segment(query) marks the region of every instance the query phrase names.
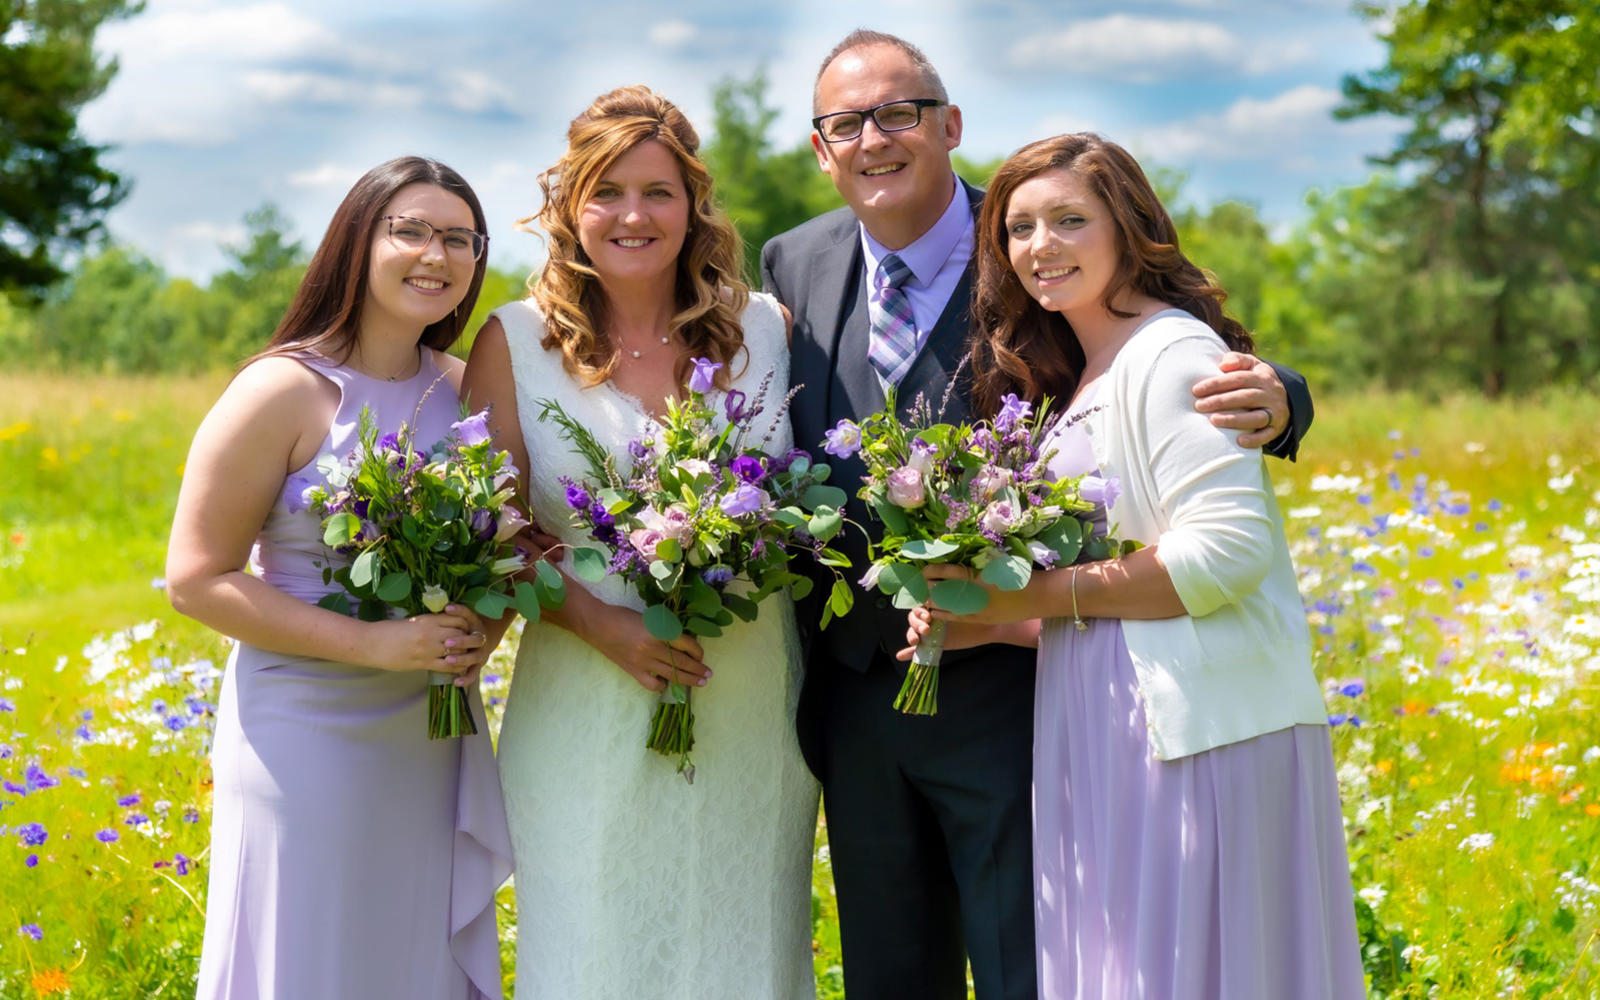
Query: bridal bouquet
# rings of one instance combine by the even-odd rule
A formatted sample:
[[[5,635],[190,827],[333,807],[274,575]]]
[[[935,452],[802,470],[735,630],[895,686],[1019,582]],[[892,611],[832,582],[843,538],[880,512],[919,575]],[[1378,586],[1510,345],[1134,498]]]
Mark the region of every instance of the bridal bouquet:
[[[669,644],[685,632],[697,637],[716,637],[737,618],[753,622],[763,598],[785,589],[797,600],[811,591],[811,579],[789,569],[790,551],[804,547],[836,576],[824,612],[824,622],[850,610],[852,591],[838,571],[850,561],[827,544],[842,528],[845,491],[825,484],[830,470],[797,448],[775,458],[762,449],[784,417],[793,391],[778,405],[761,443],[752,441],[752,423],[761,412],[772,376],[763,380],[752,403],[738,390],[727,392],[722,405],[726,425],[716,428],[716,412],[706,398],[720,364],[696,358],[686,400],[670,400],[658,433],[630,442],[626,457],[613,455],[554,401],[543,399],[540,420],[553,419],[590,469],[584,481],[563,480],[573,522],[611,553],[581,546],[572,552],[573,572],[595,582],[608,573],[622,575],[645,602],[644,623],[653,637]],[[688,686],[670,681],[661,695],[650,725],[646,747],[678,759],[678,770],[692,783],[693,717]]]
[[[868,470],[859,493],[885,530],[861,585],[893,596],[894,607],[909,609],[928,603],[960,615],[980,611],[989,601],[985,590],[970,580],[943,580],[929,586],[921,570],[928,563],[946,563],[973,568],[983,581],[1001,590],[1018,590],[1028,584],[1034,565],[1046,568],[1075,561],[1088,539],[1088,523],[1072,515],[1092,509],[1075,479],[1054,480],[1047,467],[1051,452],[1042,452],[1048,399],[1035,411],[1031,404],[1008,394],[994,420],[970,424],[938,423],[926,399],[919,397],[909,412],[909,425],[898,417],[892,387],[885,408],[857,424],[843,419],[826,435],[825,452],[842,458],[860,452]],[[936,619],[920,642],[894,706],[906,714],[931,715],[937,711],[938,668],[948,622]]]
[[[541,606],[558,607],[565,597],[561,575],[554,568],[540,561],[533,583],[513,579],[527,564],[511,538],[529,522],[508,502],[516,472],[507,452],[493,450],[484,410],[452,424],[449,436],[420,450],[409,424],[380,437],[369,407],[362,410],[356,446],[344,460],[328,457],[318,467],[325,481],[306,488],[299,499],[323,519],[323,542],[351,560],[347,565],[323,567],[323,583],[337,582],[342,587],[319,601],[319,606],[370,621],[385,620],[395,608],[407,615],[442,612],[449,603],[465,604],[487,618],[498,618],[512,605],[530,621],[538,621]],[[465,689],[454,685],[449,674],[430,672],[428,734],[433,740],[477,733]]]

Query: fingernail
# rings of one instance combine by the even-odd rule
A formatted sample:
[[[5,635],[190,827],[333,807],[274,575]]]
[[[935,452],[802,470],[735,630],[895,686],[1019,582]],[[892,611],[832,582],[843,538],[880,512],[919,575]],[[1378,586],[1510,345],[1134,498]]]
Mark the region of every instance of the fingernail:
[[[456,656],[450,655],[445,657],[445,663],[452,665],[456,663]]]
[[[454,648],[457,644],[457,640],[453,639],[447,639],[444,644],[446,648]]]

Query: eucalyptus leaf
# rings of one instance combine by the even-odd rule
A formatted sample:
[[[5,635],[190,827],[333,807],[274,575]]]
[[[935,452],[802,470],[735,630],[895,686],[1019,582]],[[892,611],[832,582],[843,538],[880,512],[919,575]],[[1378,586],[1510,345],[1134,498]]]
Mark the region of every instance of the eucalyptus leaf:
[[[1020,590],[1027,585],[1032,573],[1032,560],[1014,555],[1004,555],[990,561],[984,568],[980,575],[983,581],[1001,590],[1012,591]]]
[[[881,571],[877,581],[878,588],[886,593],[898,595],[902,593],[907,594],[911,603],[903,607],[913,607],[927,602],[930,597],[928,586],[919,566],[902,563],[890,563]]]
[[[409,574],[401,571],[385,574],[376,589],[376,596],[380,599],[390,603],[399,603],[410,593],[412,584]]]
[[[664,642],[672,642],[681,636],[683,628],[679,618],[666,605],[656,604],[648,607],[643,614],[643,620],[648,632],[655,638]]]
[[[503,616],[511,602],[504,596],[500,594],[487,592],[472,604],[473,609],[481,616],[488,619],[498,619]]]
[[[789,506],[775,509],[772,516],[775,520],[789,528],[807,530],[810,518],[798,507]]]
[[[809,577],[796,575],[791,582],[790,594],[793,600],[798,601],[809,595],[813,588],[813,582]]]
[[[517,584],[513,594],[512,603],[520,614],[530,623],[537,623],[540,619],[541,609],[537,590],[533,584],[524,581]]]
[[[823,509],[827,512],[820,512],[810,519],[807,530],[815,538],[822,542],[826,542],[833,538],[841,529],[843,521],[843,515],[837,509]]]
[[[575,575],[584,580],[591,582],[599,582],[605,578],[607,570],[607,563],[603,555],[596,549],[585,547],[579,547],[572,550],[572,564]]]
[[[972,614],[982,610],[987,604],[989,600],[987,591],[977,583],[964,579],[940,580],[931,587],[931,597],[935,606],[959,615]]]
[[[721,627],[709,620],[699,617],[690,617],[686,624],[686,631],[698,637],[720,637],[723,633]]]
[[[829,597],[828,606],[836,616],[842,617],[848,613],[853,606],[854,600],[853,590],[847,580],[837,579],[834,583]]]
[[[931,561],[940,559],[958,551],[959,546],[953,543],[937,539],[924,540],[917,539],[906,543],[901,547],[900,554],[906,558]]]
[[[317,606],[339,614],[348,616],[351,612],[351,606],[348,596],[342,592],[333,592],[326,595],[317,601]]]
[[[841,508],[846,504],[848,497],[844,490],[837,487],[823,484],[814,484],[806,490],[802,497],[803,505],[813,510],[822,507]]]
[[[730,593],[722,593],[721,598],[723,606],[743,621],[750,622],[756,619],[758,612],[758,605],[753,601],[741,595]]]
[[[377,576],[378,568],[378,553],[374,550],[367,550],[359,555],[352,564],[350,572],[351,581],[355,586],[365,588],[371,586]]]
[[[683,556],[681,545],[675,538],[664,538],[656,544],[655,554],[657,559],[665,562],[674,563],[680,560]]]
[[[905,535],[909,530],[909,523],[901,508],[885,501],[871,503],[873,511],[889,533],[897,535]]]
[[[350,543],[361,530],[361,519],[350,513],[346,512],[331,515],[325,523],[323,538],[324,544],[330,547],[339,547]]]

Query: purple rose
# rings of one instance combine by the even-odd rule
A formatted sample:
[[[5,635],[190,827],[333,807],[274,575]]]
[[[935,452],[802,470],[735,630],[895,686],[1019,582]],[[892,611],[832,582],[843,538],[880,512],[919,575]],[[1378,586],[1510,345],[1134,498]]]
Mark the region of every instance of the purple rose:
[[[1008,431],[1018,423],[1027,419],[1031,414],[1032,404],[1021,400],[1014,394],[1008,393],[1003,397],[1001,411],[995,418],[993,422],[995,429],[1003,433]]]
[[[462,444],[468,446],[476,445],[490,440],[490,435],[487,424],[488,410],[485,409],[451,424],[451,430],[457,433],[460,437]]]
[[[730,390],[724,400],[724,409],[726,418],[730,424],[737,424],[744,419],[755,415],[753,411],[748,412],[743,408],[746,401],[746,394],[738,390]]]
[[[746,483],[757,484],[765,477],[766,473],[760,459],[753,456],[745,456],[736,457],[730,464],[730,469],[735,475]]]
[[[980,519],[980,528],[987,536],[1002,536],[1017,523],[1017,512],[1008,501],[997,501],[988,505]]]
[[[841,419],[833,428],[825,433],[824,452],[840,458],[849,458],[859,451],[862,445],[861,432],[859,426],[847,419]]]
[[[921,473],[908,465],[895,470],[888,478],[887,489],[887,497],[890,503],[905,509],[915,509],[925,505],[926,497]]]
[[[1120,482],[1117,477],[1102,478],[1097,476],[1090,475],[1082,478],[1079,483],[1079,492],[1082,499],[1109,509],[1113,506],[1121,494]]]
[[[693,358],[694,370],[691,374],[688,383],[688,387],[692,392],[705,393],[711,391],[715,384],[715,375],[722,368],[722,364],[703,358]]]
[[[1013,483],[1013,475],[1009,468],[992,465],[985,465],[973,479],[973,487],[983,497],[991,497]]]
[[[764,491],[749,483],[742,483],[721,500],[720,509],[730,517],[738,517],[756,513],[766,505],[768,498]]]

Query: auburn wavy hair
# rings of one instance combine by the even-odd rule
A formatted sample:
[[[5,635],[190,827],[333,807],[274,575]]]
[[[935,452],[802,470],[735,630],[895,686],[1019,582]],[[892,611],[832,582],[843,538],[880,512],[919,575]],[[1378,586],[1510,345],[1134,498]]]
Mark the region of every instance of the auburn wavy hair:
[[[537,215],[518,222],[523,229],[538,224],[547,242],[548,258],[542,272],[529,279],[531,292],[544,317],[547,332],[542,347],[562,350],[564,369],[587,387],[609,379],[621,355],[607,335],[607,301],[594,268],[578,239],[578,216],[609,169],[627,152],[646,141],[659,141],[677,159],[690,202],[688,229],[678,258],[674,287],[676,309],[668,328],[686,344],[673,369],[680,383],[687,381],[693,358],[703,357],[724,363],[716,378],[725,388],[732,376],[733,362],[744,346],[740,319],[750,292],[742,278],[743,252],[739,234],[714,200],[712,179],[698,155],[699,136],[677,106],[643,85],[621,87],[600,96],[568,126],[568,151],[538,178],[545,202]]]
[[[1066,318],[1039,305],[1023,286],[1011,266],[1005,220],[1011,196],[1022,183],[1051,169],[1071,170],[1106,206],[1117,230],[1118,262],[1101,300],[1112,316],[1131,317],[1113,304],[1130,289],[1189,312],[1209,325],[1233,351],[1253,352],[1253,339],[1241,324],[1222,311],[1227,292],[1181,252],[1175,226],[1136,160],[1122,147],[1091,133],[1071,133],[1030,143],[1009,157],[994,174],[984,199],[976,231],[978,267],[972,314],[973,402],[978,415],[993,415],[1007,392],[1034,402],[1047,395],[1062,401],[1070,397],[1086,362],[1082,349]]]
[[[356,181],[337,208],[290,305],[264,349],[244,362],[245,366],[261,357],[311,350],[342,364],[355,348],[368,281],[372,247],[383,210],[401,189],[416,183],[433,185],[461,198],[470,209],[476,231],[487,234],[487,221],[476,194],[460,174],[438,161],[418,156],[403,156],[374,167]],[[452,313],[424,328],[420,344],[444,352],[461,336],[475,305],[487,267],[487,248],[476,262],[466,296]]]

